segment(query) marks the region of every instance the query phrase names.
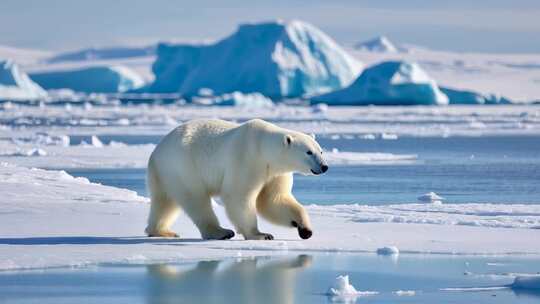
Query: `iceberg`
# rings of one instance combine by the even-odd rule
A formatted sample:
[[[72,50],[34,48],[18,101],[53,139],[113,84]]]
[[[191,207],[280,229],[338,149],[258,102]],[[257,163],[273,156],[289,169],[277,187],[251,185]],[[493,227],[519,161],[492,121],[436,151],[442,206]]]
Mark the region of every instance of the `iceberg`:
[[[13,60],[7,60],[3,61],[0,61],[0,100],[33,100],[47,97],[47,92],[41,87],[29,78],[27,74],[21,71],[18,65]]]
[[[138,88],[144,85],[144,81],[137,73],[125,66],[98,66],[72,70],[46,71],[33,73],[29,76],[36,82],[46,89],[70,89],[77,92],[90,93],[112,93],[123,92]]]
[[[358,50],[364,51],[384,53],[396,53],[400,51],[400,49],[390,41],[387,37],[383,36],[379,36],[370,40],[361,42],[355,45],[354,48]]]
[[[511,100],[505,97],[495,94],[483,94],[472,91],[464,90],[460,90],[444,87],[440,87],[441,91],[448,96],[449,102],[451,104],[512,104]]]
[[[156,45],[151,46],[137,47],[117,47],[95,48],[90,48],[69,52],[61,53],[45,60],[49,63],[67,62],[86,61],[98,60],[119,59],[150,56],[155,55]]]
[[[366,69],[362,73],[351,85],[346,88],[311,98],[311,103],[325,103],[331,105],[443,105],[448,104],[448,98],[439,88],[434,80],[428,76],[426,72],[422,70],[418,64],[405,61],[386,61]]]
[[[159,44],[157,51],[157,58],[152,68],[156,80],[144,90],[148,92],[161,93],[178,92],[192,97],[202,88],[209,88],[217,95],[234,92],[249,93],[258,92],[271,98],[299,97],[307,94],[311,95],[342,88],[350,83],[362,69],[362,65],[342,49],[334,40],[312,25],[299,21],[277,21],[265,23],[240,25],[237,31],[230,36],[213,44],[201,45],[175,44]]]

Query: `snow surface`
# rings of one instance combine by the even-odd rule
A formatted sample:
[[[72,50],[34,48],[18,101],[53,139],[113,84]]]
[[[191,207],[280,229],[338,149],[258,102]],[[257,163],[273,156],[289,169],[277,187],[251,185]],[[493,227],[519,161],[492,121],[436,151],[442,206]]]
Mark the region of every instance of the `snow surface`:
[[[395,53],[399,51],[398,47],[393,44],[387,37],[383,36],[379,36],[372,39],[365,41],[359,43],[355,45],[355,49],[363,51],[375,52],[390,53]]]
[[[141,87],[145,82],[138,74],[127,67],[123,66],[98,66],[73,70],[67,70],[40,72],[29,74],[32,79],[46,89],[69,89],[77,92],[92,93],[110,93],[123,92]]]
[[[443,105],[448,104],[448,97],[442,93],[434,80],[428,76],[426,72],[422,70],[418,64],[404,61],[388,61],[370,67],[364,70],[360,76],[349,86],[343,89],[313,97],[311,101],[317,103],[321,102],[333,105],[414,105],[418,104],[423,105]]]
[[[300,240],[295,230],[275,226],[261,220],[261,230],[274,233],[275,241],[242,241],[237,237],[231,241],[200,241],[200,235],[194,226],[185,216],[181,216],[173,228],[181,235],[181,239],[145,238],[143,232],[149,208],[148,200],[131,191],[92,183],[84,178],[75,178],[64,172],[32,169],[1,163],[0,168],[0,191],[3,197],[0,218],[2,234],[0,241],[0,270],[86,265],[105,263],[145,263],[219,258],[278,254],[287,251],[374,252],[385,244],[392,243],[400,248],[401,253],[505,254],[516,253],[540,253],[540,243],[531,241],[539,238],[540,229],[530,229],[540,221],[540,210],[538,205],[491,205],[487,204],[431,206],[407,205],[373,207],[353,205],[349,206],[307,206],[314,229],[314,236],[306,241]],[[412,218],[440,218],[439,222],[420,221],[408,223],[404,221],[388,222],[358,221],[367,211],[373,216],[377,212],[379,217],[388,217],[395,213]],[[463,226],[450,220],[471,217],[481,220],[511,224],[513,228],[502,228],[498,225]],[[215,203],[214,208],[222,224],[226,227],[232,227],[222,207]]]
[[[219,95],[236,91],[247,93],[257,92],[273,98],[294,97],[342,88],[350,83],[358,74],[361,69],[361,64],[351,57],[333,40],[314,26],[300,21],[274,21],[276,22],[240,25],[237,31],[227,38],[210,45],[187,45],[159,44],[157,51],[157,59],[153,66],[155,81],[148,87],[148,91],[160,93],[177,92],[188,95],[195,95],[202,88],[209,88]]]
[[[30,100],[44,98],[47,96],[46,91],[29,78],[27,74],[21,71],[19,66],[13,60],[8,60],[4,61],[0,61],[0,100]]]

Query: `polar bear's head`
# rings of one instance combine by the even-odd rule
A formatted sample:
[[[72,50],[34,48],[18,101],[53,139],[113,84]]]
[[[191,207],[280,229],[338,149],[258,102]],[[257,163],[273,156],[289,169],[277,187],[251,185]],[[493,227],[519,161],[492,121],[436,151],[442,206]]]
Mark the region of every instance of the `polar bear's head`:
[[[279,160],[282,166],[284,166],[290,171],[297,172],[306,175],[318,175],[326,172],[328,169],[327,163],[323,157],[323,150],[313,137],[307,135],[299,132],[285,132],[282,137],[281,152],[279,155]]]

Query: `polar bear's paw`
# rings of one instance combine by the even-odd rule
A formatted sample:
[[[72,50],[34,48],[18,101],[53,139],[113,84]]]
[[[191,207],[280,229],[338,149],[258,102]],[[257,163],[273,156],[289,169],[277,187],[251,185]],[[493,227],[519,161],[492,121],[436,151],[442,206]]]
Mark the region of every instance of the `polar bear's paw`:
[[[236,235],[235,234],[233,230],[222,228],[220,228],[216,230],[211,232],[206,233],[203,237],[204,239],[213,240],[227,240],[232,238]]]
[[[163,237],[174,238],[178,238],[179,236],[178,234],[172,231],[168,230],[166,231],[161,231],[149,233],[148,234],[149,237]]]
[[[272,240],[274,239],[273,235],[266,233],[258,233],[256,234],[245,236],[246,241],[247,240]]]

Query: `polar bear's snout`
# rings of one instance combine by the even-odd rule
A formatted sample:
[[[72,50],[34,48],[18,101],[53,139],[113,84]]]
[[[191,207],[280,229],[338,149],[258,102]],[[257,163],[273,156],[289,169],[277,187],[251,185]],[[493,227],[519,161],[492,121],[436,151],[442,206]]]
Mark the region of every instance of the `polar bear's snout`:
[[[312,231],[310,229],[304,228],[300,228],[299,226],[298,230],[299,236],[303,239],[309,239],[312,235]]]
[[[329,169],[328,165],[327,165],[323,163],[324,164],[321,164],[318,170],[311,169],[311,172],[315,175],[319,175],[325,173]]]

